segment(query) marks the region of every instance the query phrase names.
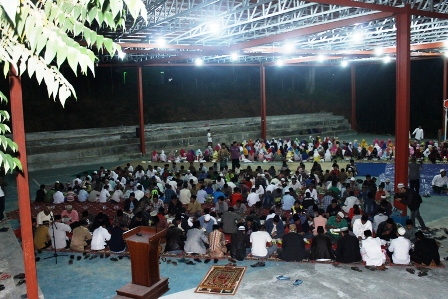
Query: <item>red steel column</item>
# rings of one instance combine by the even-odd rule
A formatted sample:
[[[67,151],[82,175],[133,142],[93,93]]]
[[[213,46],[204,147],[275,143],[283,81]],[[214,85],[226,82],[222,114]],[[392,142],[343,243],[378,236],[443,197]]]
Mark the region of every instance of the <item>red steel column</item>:
[[[265,140],[266,140],[266,93],[265,72],[265,67],[262,63],[260,66],[260,83],[261,103],[261,138]]]
[[[395,186],[399,183],[403,183],[407,186],[408,179],[409,147],[409,132],[410,110],[410,20],[411,16],[409,12],[410,5],[406,5],[404,9],[396,17],[396,24],[397,28],[396,35],[397,44],[396,59],[396,121],[395,125],[396,129],[395,160]],[[407,214],[407,207],[398,203],[396,206],[403,211],[403,215]]]
[[[445,58],[443,58],[443,94],[442,105],[447,98],[447,84],[448,76],[447,63],[447,59]],[[443,132],[442,135],[443,136],[442,140],[444,141],[444,136],[446,136],[445,128],[446,124],[446,115],[445,108],[442,109],[443,115],[443,123],[442,128]]]
[[[357,129],[356,110],[356,74],[355,65],[352,65],[351,68],[351,115],[351,128],[352,130],[356,130]]]
[[[21,226],[22,244],[26,282],[27,298],[34,299],[38,299],[38,285],[37,281],[35,259],[32,227],[29,189],[27,164],[26,145],[23,110],[21,79],[18,75],[17,77],[15,69],[11,67],[9,76],[10,90],[11,115],[13,139],[18,145],[18,157],[22,164],[22,172],[18,173],[16,180],[17,184],[18,199],[19,213]]]
[[[140,141],[141,154],[146,154],[145,142],[145,138],[144,117],[144,112],[143,97],[142,76],[142,68],[140,65],[138,68],[137,78],[138,90],[139,111]]]

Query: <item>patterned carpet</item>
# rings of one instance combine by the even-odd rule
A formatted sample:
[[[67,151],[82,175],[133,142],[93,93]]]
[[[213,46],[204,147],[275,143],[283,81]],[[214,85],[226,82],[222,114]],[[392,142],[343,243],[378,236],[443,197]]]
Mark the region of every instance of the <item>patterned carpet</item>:
[[[194,292],[199,293],[218,294],[222,295],[234,295],[238,288],[246,271],[246,267],[232,266],[212,266],[199,285]]]

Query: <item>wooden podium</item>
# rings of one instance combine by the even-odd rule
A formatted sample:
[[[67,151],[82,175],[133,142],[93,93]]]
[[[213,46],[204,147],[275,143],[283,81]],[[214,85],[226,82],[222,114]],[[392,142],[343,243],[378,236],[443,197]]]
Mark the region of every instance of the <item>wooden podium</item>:
[[[167,230],[153,227],[140,226],[124,233],[123,237],[126,242],[130,252],[132,276],[132,282],[119,289],[115,298],[157,299],[163,294],[169,290],[168,285],[168,278],[160,277],[159,262],[159,249],[160,241],[166,234]]]

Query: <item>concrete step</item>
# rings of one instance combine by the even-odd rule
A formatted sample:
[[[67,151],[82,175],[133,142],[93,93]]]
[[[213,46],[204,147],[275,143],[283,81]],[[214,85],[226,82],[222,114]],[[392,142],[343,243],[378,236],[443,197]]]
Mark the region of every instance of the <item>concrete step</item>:
[[[46,169],[80,165],[88,165],[94,163],[107,163],[133,159],[150,160],[151,153],[155,148],[159,153],[163,148],[167,153],[171,150],[188,149],[203,149],[207,146],[206,129],[210,128],[213,134],[213,143],[239,141],[252,139],[254,140],[260,137],[261,125],[260,118],[256,117],[249,118],[224,119],[162,124],[151,124],[145,125],[145,135],[146,155],[140,154],[140,140],[136,136],[136,126],[103,128],[80,130],[32,133],[27,135],[28,170]],[[319,129],[319,136],[335,136],[351,132],[349,123],[344,117],[325,113],[314,113],[312,114],[271,116],[267,117],[267,138],[296,138],[303,139],[308,138],[310,129]]]

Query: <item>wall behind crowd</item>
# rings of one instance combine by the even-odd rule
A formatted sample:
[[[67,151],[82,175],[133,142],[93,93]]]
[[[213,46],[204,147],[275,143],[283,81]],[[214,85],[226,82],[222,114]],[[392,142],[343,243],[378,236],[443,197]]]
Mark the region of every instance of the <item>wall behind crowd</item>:
[[[143,67],[144,115],[146,123],[163,123],[209,119],[259,116],[260,112],[259,66],[249,67]],[[46,88],[25,77],[23,79],[23,94],[26,132],[32,132],[118,126],[132,126],[138,124],[137,82],[137,72],[135,67],[97,67],[95,76],[74,76],[70,69],[63,67],[63,73],[73,84],[77,93],[77,100],[69,98],[64,109],[60,103],[47,98]],[[272,66],[266,69],[267,115],[278,115],[323,112],[332,112],[337,115],[341,115],[351,120],[351,94],[350,67],[344,68],[337,66],[312,67]],[[390,63],[386,65],[380,63],[368,65],[356,65],[357,101],[357,115],[358,131],[369,133],[386,134],[394,134],[395,118],[395,63]],[[443,66],[442,59],[415,61],[411,63],[411,129],[421,124],[428,137],[435,137],[442,121],[442,78]],[[8,94],[8,80],[0,80],[0,89]]]

